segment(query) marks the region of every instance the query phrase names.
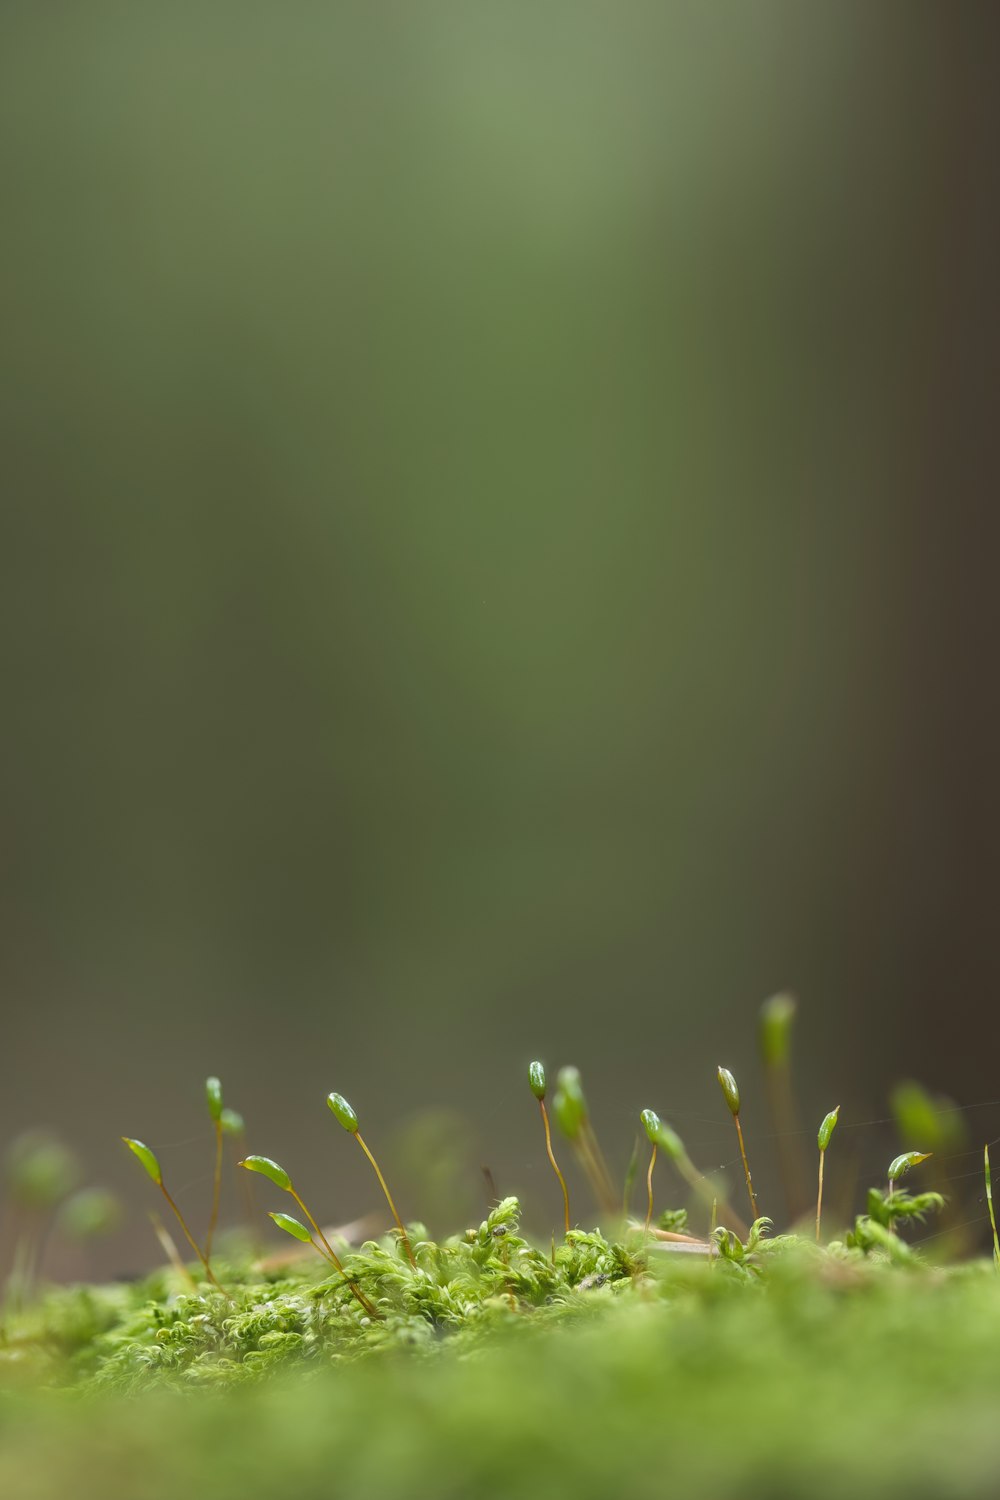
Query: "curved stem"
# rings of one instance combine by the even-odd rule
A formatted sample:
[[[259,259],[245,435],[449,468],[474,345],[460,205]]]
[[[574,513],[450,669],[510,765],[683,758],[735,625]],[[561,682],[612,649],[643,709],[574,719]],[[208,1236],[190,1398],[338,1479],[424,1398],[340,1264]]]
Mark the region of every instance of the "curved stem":
[[[824,1170],[825,1151],[820,1151],[819,1156],[818,1182],[817,1205],[815,1231],[816,1243],[820,1242]]]
[[[585,1145],[593,1166],[595,1177],[595,1190],[604,1212],[611,1216],[617,1212],[617,1199],[608,1168],[595,1133],[588,1119],[584,1124],[581,1134],[581,1142]]]
[[[176,1217],[185,1236],[203,1267],[207,1278],[224,1296],[230,1296],[217,1280],[205,1255],[191,1234],[180,1210],[161,1179],[159,1185],[163,1194]]]
[[[776,1142],[779,1170],[789,1219],[795,1220],[804,1210],[807,1202],[807,1189],[804,1178],[804,1165],[798,1146],[800,1138],[798,1116],[792,1089],[789,1062],[766,1063],[766,1085],[773,1132]]]
[[[751,1204],[753,1220],[756,1220],[759,1216],[757,1201],[752,1184],[739,1115],[737,1113],[734,1117],[745,1176],[747,1188]]]
[[[212,1242],[218,1219],[221,1187],[222,1156],[223,1150],[223,1134],[220,1120],[214,1122],[216,1141],[213,1194],[211,1216],[206,1238],[205,1255],[207,1261],[211,1259]]]
[[[196,1294],[198,1285],[191,1273],[181,1259],[175,1243],[158,1214],[150,1210],[149,1217],[155,1235],[160,1246],[176,1273],[186,1280]]]
[[[290,1185],[288,1190],[307,1219],[312,1229],[324,1247],[325,1256],[341,1274],[355,1297],[369,1315],[381,1321],[381,1315],[355,1282],[349,1278],[340,1259],[330,1245],[321,1229],[296,1190]]]
[[[544,1100],[538,1099],[544,1126],[547,1156],[560,1185],[564,1201],[565,1230],[568,1234],[570,1227],[570,1213],[568,1192],[564,1177],[555,1159],[551,1142],[551,1134],[549,1120]]]
[[[998,1233],[993,1202],[992,1181],[988,1143],[984,1148],[984,1167],[986,1196],[994,1246],[994,1260],[995,1268],[1000,1272],[1000,1239]]]
[[[417,1266],[410,1241],[405,1228],[397,1211],[387,1185],[376,1160],[367,1146],[359,1131],[354,1130],[355,1137],[374,1169],[401,1236],[406,1253],[412,1267],[416,1270]]]
[[[648,1235],[653,1211],[653,1173],[657,1155],[657,1146],[655,1141],[652,1146],[652,1150],[647,1175],[648,1206],[644,1229],[644,1233]]]

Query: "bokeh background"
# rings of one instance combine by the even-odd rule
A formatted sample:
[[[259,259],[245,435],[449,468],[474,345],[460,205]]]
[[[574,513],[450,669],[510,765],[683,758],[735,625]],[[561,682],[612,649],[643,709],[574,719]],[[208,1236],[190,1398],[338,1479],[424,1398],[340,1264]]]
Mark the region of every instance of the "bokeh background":
[[[331,1087],[350,1096],[410,1209],[434,1220],[481,1212],[483,1162],[544,1228],[555,1209],[524,1069],[530,1056],[580,1065],[608,1154],[623,1169],[640,1107],[654,1104],[709,1164],[735,1151],[713,1071],[723,1061],[740,1076],[765,1188],[770,1170],[754,1032],[759,1002],[779,987],[798,992],[797,1089],[808,1128],[839,1100],[845,1123],[884,1118],[891,1082],[912,1073],[966,1105],[995,1099],[1000,726],[996,669],[996,9],[987,4],[579,4],[87,5],[5,1],[0,26],[2,393],[0,1135],[51,1124],[73,1140],[91,1176],[123,1189],[131,1217],[105,1255],[109,1270],[152,1261],[144,1181],[116,1139],[122,1131],[156,1144],[182,1203],[202,1215],[211,1147],[201,1080],[217,1071],[259,1149],[288,1164],[329,1220],[377,1206],[377,1188],[322,1103]],[[885,1160],[875,1126],[854,1147]],[[1000,1103],[974,1120],[999,1135]]]

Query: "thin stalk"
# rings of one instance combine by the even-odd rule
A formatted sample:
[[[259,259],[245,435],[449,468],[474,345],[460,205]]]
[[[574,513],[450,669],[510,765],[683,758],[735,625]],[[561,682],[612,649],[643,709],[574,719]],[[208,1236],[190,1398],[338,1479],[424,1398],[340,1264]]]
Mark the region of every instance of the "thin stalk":
[[[40,1210],[33,1208],[18,1209],[18,1205],[12,1205],[11,1227],[14,1231],[14,1243],[12,1263],[6,1278],[5,1294],[11,1305],[18,1308],[22,1307],[30,1295],[34,1284],[41,1243],[43,1239],[43,1220]],[[16,1228],[15,1221],[20,1221]]]
[[[565,1180],[554,1156],[551,1140],[550,1124],[544,1099],[539,1098],[538,1102],[541,1112],[544,1128],[547,1155],[551,1166],[559,1182],[563,1194],[564,1206],[565,1230],[568,1235],[570,1227],[570,1213],[568,1192]]]
[[[223,1133],[221,1120],[215,1119],[214,1124],[216,1143],[212,1207],[210,1220],[206,1238],[205,1255],[206,1261],[210,1261],[213,1237],[217,1225],[220,1200],[223,1151]]]
[[[617,1197],[605,1159],[590,1121],[586,1119],[583,1125],[581,1140],[585,1144],[595,1170],[595,1189],[606,1213],[613,1215],[617,1213]]]
[[[839,1118],[840,1104],[827,1113],[822,1122],[817,1133],[817,1145],[819,1153],[818,1180],[815,1233],[817,1245],[821,1240],[821,1220],[824,1180],[825,1156]]]
[[[385,1180],[376,1160],[366,1144],[359,1130],[355,1129],[353,1133],[359,1144],[372,1165],[399,1231],[410,1265],[416,1270],[417,1266],[409,1238],[392,1198]]]
[[[766,1088],[788,1216],[793,1222],[806,1212],[808,1204],[808,1191],[805,1175],[805,1162],[801,1151],[799,1125],[791,1078],[792,1033],[797,1007],[795,996],[786,993],[772,995],[762,1006],[759,1015],[759,1040],[765,1072]]]
[[[803,1168],[799,1145],[801,1133],[791,1083],[791,1076],[788,1061],[767,1064],[765,1071],[765,1083],[777,1151],[780,1175],[789,1218],[795,1221],[804,1210],[806,1202],[806,1190],[803,1184]]]
[[[192,1289],[197,1290],[197,1283],[180,1256],[175,1243],[158,1214],[150,1210],[149,1217],[156,1237],[165,1255],[175,1271],[180,1275],[191,1285]]]
[[[572,1144],[579,1163],[592,1189],[596,1201],[602,1213],[612,1217],[616,1216],[618,1212],[617,1197],[598,1149],[592,1132],[582,1127]]]
[[[704,1174],[700,1173],[686,1155],[674,1161],[679,1173],[704,1202],[708,1202],[712,1191]],[[727,1198],[719,1199],[712,1194],[713,1215],[721,1207],[728,1224],[744,1239],[749,1232],[749,1228],[735,1210]]]
[[[623,1220],[627,1221],[629,1217],[631,1196],[633,1187],[639,1164],[639,1140],[636,1136],[624,1180],[622,1202],[622,1214]]]
[[[288,1190],[306,1217],[313,1231],[321,1242],[324,1248],[322,1252],[338,1271],[345,1275],[343,1265],[336,1253],[330,1245],[325,1236],[298,1193],[292,1185]]]
[[[647,1174],[647,1188],[648,1200],[647,1213],[644,1228],[644,1234],[648,1235],[653,1213],[653,1173],[657,1155],[657,1144],[653,1142]]]
[[[368,1314],[380,1321],[382,1316],[361,1290],[357,1283],[349,1278],[341,1261],[327,1240],[322,1230],[293,1186],[289,1185],[288,1190],[307,1219],[311,1228],[321,1242],[325,1252],[325,1256],[344,1278],[352,1293]]]
[[[598,1169],[581,1133],[571,1143],[571,1147],[576,1157],[578,1164],[587,1180],[597,1203],[603,1207],[603,1192]]]
[[[206,1256],[192,1236],[180,1210],[161,1179],[158,1185],[177,1219],[185,1236],[203,1267],[207,1278],[223,1295],[229,1297],[229,1293],[221,1286],[213,1272]]]
[[[1000,1240],[998,1234],[993,1202],[989,1148],[987,1143],[984,1147],[984,1165],[986,1196],[994,1244],[994,1262],[996,1269],[1000,1274]]]
[[[819,1157],[817,1202],[815,1228],[815,1241],[819,1244],[821,1232],[821,1219],[823,1192],[825,1151],[819,1151]]]
[[[752,1210],[752,1215],[754,1222],[759,1216],[758,1207],[750,1173],[739,1114],[735,1113],[734,1117],[747,1188]]]
[[[19,1311],[23,1307],[28,1289],[28,1270],[30,1251],[29,1235],[25,1232],[15,1241],[13,1259],[6,1283],[6,1296],[12,1308]]]

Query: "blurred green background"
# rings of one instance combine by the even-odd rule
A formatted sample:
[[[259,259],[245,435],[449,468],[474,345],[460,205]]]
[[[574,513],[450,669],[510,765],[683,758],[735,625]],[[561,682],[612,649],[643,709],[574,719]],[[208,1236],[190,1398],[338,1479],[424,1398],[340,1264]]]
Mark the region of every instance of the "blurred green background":
[[[201,1213],[208,1162],[201,1079],[218,1071],[257,1149],[284,1160],[334,1219],[374,1205],[378,1191],[322,1106],[328,1088],[344,1090],[409,1190],[455,1153],[456,1213],[479,1211],[481,1161],[545,1223],[553,1207],[523,1069],[530,1056],[580,1064],[610,1156],[625,1164],[639,1107],[654,1104],[709,1163],[734,1154],[713,1068],[725,1061],[745,1083],[747,1125],[767,1133],[756,1091],[755,1012],[765,994],[788,985],[803,998],[797,1050],[808,1125],[839,1099],[846,1120],[881,1116],[892,1079],[913,1072],[967,1102],[994,1098],[998,799],[997,609],[987,464],[995,358],[995,94],[989,5],[413,4],[91,6],[5,2],[0,23],[2,602],[0,1133],[50,1123],[72,1136],[92,1173],[129,1191],[133,1218],[109,1255],[116,1270],[156,1255],[120,1131],[156,1143],[183,1201]]]

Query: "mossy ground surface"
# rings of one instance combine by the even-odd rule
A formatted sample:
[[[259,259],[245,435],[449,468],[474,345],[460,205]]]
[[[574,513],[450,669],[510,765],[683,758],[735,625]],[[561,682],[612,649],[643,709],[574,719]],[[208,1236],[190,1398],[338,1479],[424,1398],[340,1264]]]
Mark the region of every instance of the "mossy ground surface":
[[[555,1253],[521,1240],[510,1200],[476,1230],[440,1245],[418,1242],[415,1274],[393,1239],[365,1247],[347,1262],[385,1316],[370,1321],[342,1281],[317,1262],[261,1279],[219,1262],[231,1299],[189,1290],[170,1272],[131,1286],[56,1290],[6,1323],[0,1412],[0,1494],[15,1500],[71,1495],[86,1500],[172,1500],[188,1494],[247,1500],[262,1497],[562,1496],[657,1495],[683,1491],[720,1496],[994,1496],[1000,1472],[1000,1283],[989,1261],[941,1271],[876,1238],[819,1251],[803,1239],[762,1237],[714,1258],[649,1249],[635,1233],[616,1246],[598,1234],[574,1236]]]

